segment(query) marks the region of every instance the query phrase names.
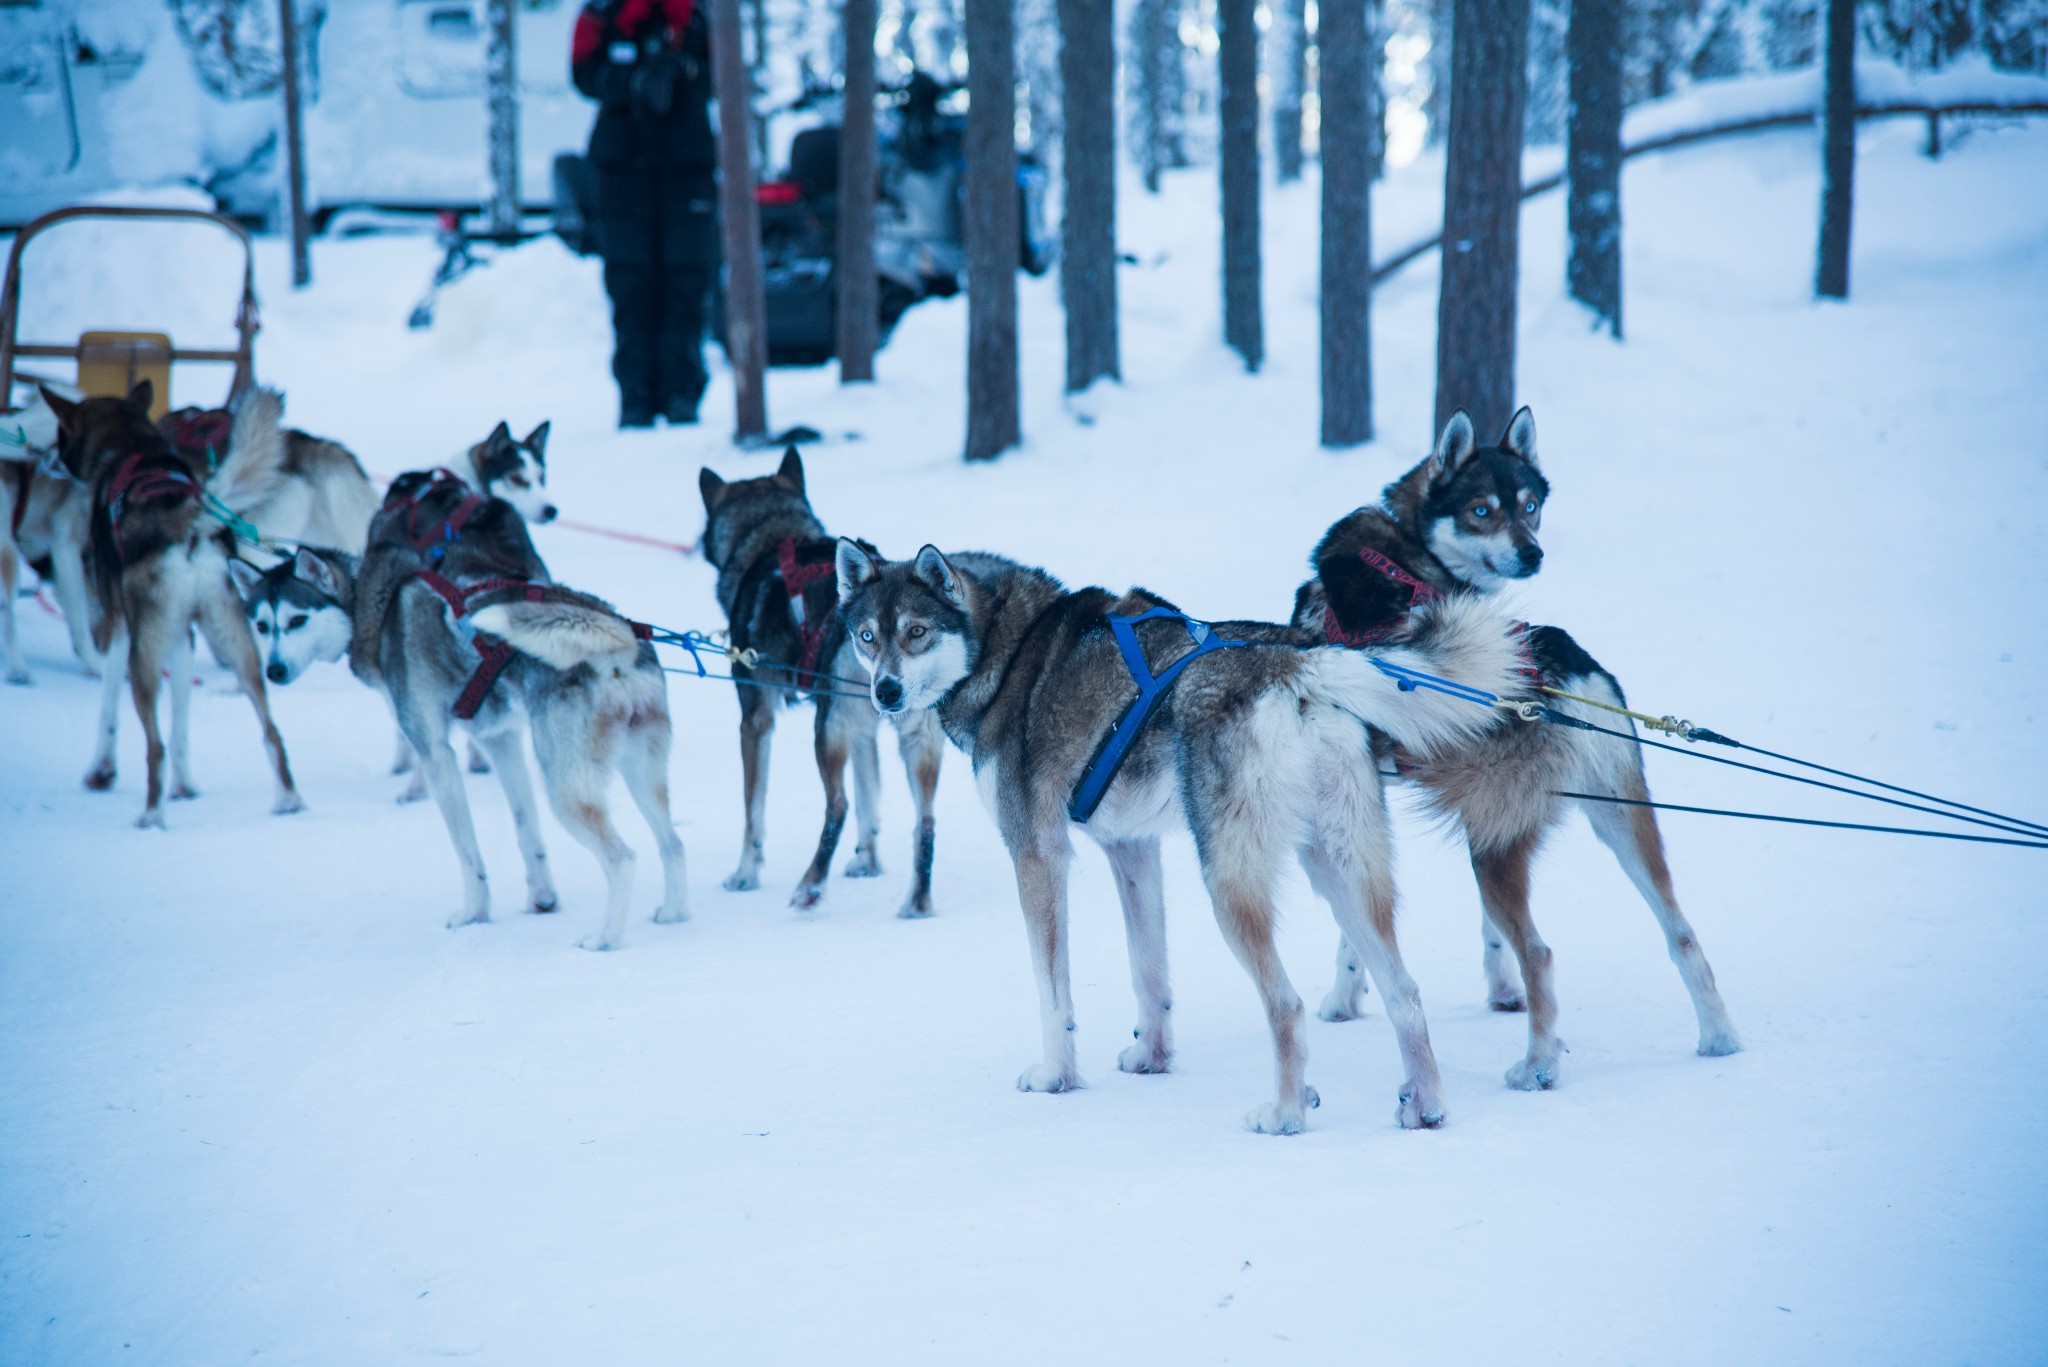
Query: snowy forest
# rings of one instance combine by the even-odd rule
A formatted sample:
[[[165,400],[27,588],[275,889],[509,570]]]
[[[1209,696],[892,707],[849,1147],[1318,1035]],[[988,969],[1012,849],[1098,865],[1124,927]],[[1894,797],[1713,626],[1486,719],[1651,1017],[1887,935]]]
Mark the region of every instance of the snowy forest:
[[[587,1364],[1596,1364],[2039,1367],[2048,1339],[2048,997],[2039,965],[2048,828],[2048,0],[0,0],[0,1364]]]

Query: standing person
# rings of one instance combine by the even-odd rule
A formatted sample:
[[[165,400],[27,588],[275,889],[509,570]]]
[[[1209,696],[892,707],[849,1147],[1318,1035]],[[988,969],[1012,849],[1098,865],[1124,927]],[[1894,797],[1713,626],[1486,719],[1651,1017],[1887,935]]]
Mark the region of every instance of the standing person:
[[[672,425],[694,423],[706,380],[702,354],[704,314],[719,253],[715,179],[717,156],[709,112],[712,88],[708,16],[691,0],[589,0],[578,17],[573,36],[572,75],[577,89],[600,104],[587,153],[598,182],[598,239],[615,332],[613,371],[620,390],[620,428],[650,428],[658,414]]]

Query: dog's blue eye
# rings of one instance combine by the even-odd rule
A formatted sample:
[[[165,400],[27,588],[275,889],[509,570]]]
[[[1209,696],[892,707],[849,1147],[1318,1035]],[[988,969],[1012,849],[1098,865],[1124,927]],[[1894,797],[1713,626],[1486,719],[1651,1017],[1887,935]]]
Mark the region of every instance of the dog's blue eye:
[[[1533,515],[1537,510],[1538,504],[1532,500],[1524,504],[1524,509],[1525,513]]]
[[[874,639],[873,631],[864,629],[860,634],[861,640],[865,643],[872,643]]]
[[[1474,507],[1473,514],[1476,518],[1484,519],[1490,515],[1490,509],[1484,505],[1479,505]]]

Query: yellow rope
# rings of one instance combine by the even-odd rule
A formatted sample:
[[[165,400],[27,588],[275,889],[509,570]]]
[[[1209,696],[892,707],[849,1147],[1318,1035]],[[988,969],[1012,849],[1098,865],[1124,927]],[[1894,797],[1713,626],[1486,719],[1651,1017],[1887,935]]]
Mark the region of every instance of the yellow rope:
[[[1691,741],[1697,728],[1691,722],[1668,715],[1655,717],[1623,707],[1548,686],[1541,686],[1540,691],[1551,696],[1566,699],[1629,718],[1642,724],[1650,729]]]

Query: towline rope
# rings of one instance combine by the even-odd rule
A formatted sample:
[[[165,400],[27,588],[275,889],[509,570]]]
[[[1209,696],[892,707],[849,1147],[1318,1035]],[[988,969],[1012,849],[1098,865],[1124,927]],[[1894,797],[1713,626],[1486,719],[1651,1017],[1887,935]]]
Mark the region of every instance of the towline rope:
[[[649,626],[651,641],[684,649],[691,660],[691,668],[664,667],[664,672],[697,678],[727,681],[743,686],[865,700],[870,700],[867,682],[813,671],[801,671],[798,667],[764,655],[755,648],[737,648],[721,641],[726,632],[707,633],[693,629],[679,632],[668,628]],[[842,688],[797,688],[794,684],[745,678],[729,673],[713,673],[705,668],[704,654],[711,654],[744,668],[784,670],[793,676],[807,672],[812,679],[846,686]]]

